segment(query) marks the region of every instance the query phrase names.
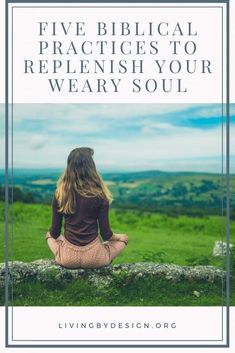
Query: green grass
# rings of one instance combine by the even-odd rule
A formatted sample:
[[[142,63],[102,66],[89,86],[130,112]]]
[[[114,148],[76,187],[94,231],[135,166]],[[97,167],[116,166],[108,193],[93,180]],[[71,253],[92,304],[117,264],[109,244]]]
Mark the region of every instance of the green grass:
[[[221,239],[221,231],[225,235],[225,222],[220,216],[207,216],[202,218],[185,216],[171,217],[154,213],[112,209],[111,206],[110,221],[113,231],[119,233],[127,233],[129,237],[129,243],[125,250],[112,263],[121,263],[150,261],[162,263],[166,262],[182,265],[212,265],[222,267],[224,259],[211,257],[214,241]],[[126,286],[114,285],[107,290],[96,292],[92,286],[82,281],[77,281],[60,287],[57,282],[55,287],[36,283],[23,283],[14,287],[14,305],[98,305],[145,305],[221,305],[221,283],[210,284],[206,283],[188,283],[184,282],[174,283],[165,280],[151,281],[142,279],[137,283],[131,283]],[[51,218],[51,206],[36,204],[26,204],[17,202],[9,208],[9,259],[28,262],[38,259],[53,259],[53,256],[46,243],[44,236],[50,226]],[[4,235],[4,203],[0,202],[0,232]],[[3,235],[0,239],[0,262],[4,262],[4,238]],[[235,222],[231,220],[231,243],[235,244],[234,234]],[[231,303],[235,305],[235,286],[232,282]],[[199,299],[193,295],[195,290],[201,293]],[[3,304],[3,296],[0,300]]]
[[[212,251],[215,240],[221,239],[221,231],[225,240],[225,220],[218,216],[209,216],[202,218],[185,216],[171,217],[154,213],[146,213],[138,211],[111,210],[110,215],[110,221],[113,231],[119,233],[127,233],[129,237],[129,244],[123,253],[115,259],[113,263],[139,262],[143,261],[166,262],[182,265],[195,265],[200,264],[204,265],[208,264],[222,267],[222,259],[212,257]],[[47,246],[44,236],[50,226],[51,218],[51,210],[50,206],[38,204],[26,204],[17,202],[10,207],[9,218],[9,258],[11,259],[27,262],[42,258],[44,259],[53,258],[52,254]],[[4,206],[2,202],[0,204],[0,228],[1,234],[4,234]],[[4,237],[0,237],[0,262],[4,261]],[[231,221],[231,242],[235,244],[235,222]]]
[[[49,286],[44,284],[36,283],[24,283],[14,286],[14,299],[8,303],[14,305],[37,306],[130,306],[216,306],[225,305],[225,294],[222,302],[221,287],[221,283],[212,283],[214,284],[196,282],[192,283],[188,282],[172,283],[171,281],[163,280],[151,281],[147,278],[143,278],[136,282],[126,284],[125,282],[121,285],[119,281],[115,282],[107,289],[98,290],[84,280],[75,281],[62,285],[58,284]],[[235,287],[233,282],[231,294],[232,293],[231,301],[235,304]],[[200,292],[200,297],[195,297],[194,291]],[[3,306],[3,295],[0,299]]]

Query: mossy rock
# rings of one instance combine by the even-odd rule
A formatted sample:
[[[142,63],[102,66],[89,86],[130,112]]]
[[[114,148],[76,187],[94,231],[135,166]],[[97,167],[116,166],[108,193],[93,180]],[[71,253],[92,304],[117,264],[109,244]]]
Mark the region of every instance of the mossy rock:
[[[226,275],[225,271],[213,266],[183,266],[172,264],[160,264],[149,262],[144,262],[120,264],[111,265],[96,269],[67,269],[57,264],[52,260],[39,260],[27,263],[18,261],[9,262],[9,280],[15,284],[27,281],[33,281],[50,284],[57,283],[66,283],[81,279],[87,281],[98,289],[106,288],[113,284],[123,286],[147,277],[151,280],[165,279],[174,282],[186,281],[193,282],[201,282],[213,283],[222,280]],[[5,268],[5,264],[0,262],[0,287],[4,287]]]

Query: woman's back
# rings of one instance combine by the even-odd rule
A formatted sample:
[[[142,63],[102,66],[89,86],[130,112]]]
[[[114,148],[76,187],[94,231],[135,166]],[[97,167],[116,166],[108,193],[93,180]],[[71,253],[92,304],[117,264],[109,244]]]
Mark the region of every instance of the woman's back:
[[[85,245],[89,243],[95,239],[98,235],[98,225],[103,240],[109,240],[113,234],[112,230],[110,228],[108,216],[109,208],[109,202],[104,198],[98,196],[92,197],[85,197],[77,193],[76,200],[75,212],[71,214],[64,214],[58,211],[59,206],[55,194],[52,201],[52,211],[53,209],[52,224],[50,230],[51,235],[55,237],[59,235],[61,231],[62,220],[64,217],[64,235],[67,240],[71,243],[77,245]]]

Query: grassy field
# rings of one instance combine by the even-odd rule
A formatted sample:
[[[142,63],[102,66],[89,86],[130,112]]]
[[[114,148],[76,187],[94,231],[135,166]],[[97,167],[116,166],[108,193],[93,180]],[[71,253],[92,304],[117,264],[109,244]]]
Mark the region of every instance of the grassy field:
[[[145,278],[141,278],[134,282],[123,285],[119,281],[112,283],[108,290],[97,290],[90,284],[83,280],[75,281],[71,283],[64,284],[47,285],[35,282],[28,283],[24,283],[14,286],[13,299],[9,301],[15,306],[19,305],[22,306],[92,306],[217,306],[226,305],[225,296],[225,292],[222,296],[222,287],[220,283],[184,282],[183,281],[175,283],[163,279],[155,281],[151,281]],[[231,293],[231,305],[235,305],[235,286],[232,282]],[[3,305],[3,292],[0,296],[0,304]],[[199,297],[195,296],[194,291],[200,293]]]
[[[129,235],[129,246],[112,263],[120,263],[150,261],[161,263],[173,263],[181,265],[212,265],[220,267],[224,267],[224,259],[212,257],[212,251],[215,240],[221,239],[221,234],[225,237],[225,222],[218,216],[207,216],[203,218],[185,216],[171,217],[154,213],[145,213],[138,211],[118,210],[111,207],[110,222],[114,232],[123,232]],[[78,283],[68,284],[64,287],[49,288],[39,283],[25,283],[14,288],[14,305],[221,305],[221,283],[208,284],[198,283],[178,283],[172,284],[167,281],[162,280],[154,283],[147,283],[131,284],[123,289],[118,286],[111,288],[108,293],[93,293],[89,285],[85,283]],[[9,259],[24,261],[53,258],[52,254],[47,246],[44,236],[50,226],[51,218],[51,206],[36,204],[26,204],[17,202],[10,207],[9,218],[10,222],[9,233]],[[0,232],[4,235],[4,204],[0,202]],[[4,237],[0,238],[0,262],[4,262]],[[235,244],[234,234],[235,222],[231,221],[231,242]],[[202,294],[199,299],[192,294],[194,290],[198,291]],[[233,292],[232,303],[235,303],[235,297],[234,284],[232,283]],[[40,298],[36,294],[40,292]],[[3,296],[0,300],[3,302]]]
[[[212,251],[215,240],[221,239],[221,234],[225,237],[225,225],[223,220],[218,216],[209,216],[202,218],[183,216],[171,217],[154,213],[143,213],[139,211],[117,210],[111,210],[110,215],[110,222],[114,232],[122,232],[128,234],[129,238],[129,245],[119,257],[114,260],[114,263],[133,262],[147,261],[175,263],[181,265],[195,265],[199,264],[204,265],[208,264],[222,267],[222,259],[212,257]],[[37,204],[25,204],[16,202],[11,208],[9,214],[10,222],[9,233],[9,257],[15,260],[26,261],[32,261],[40,258],[44,259],[53,257],[44,239],[44,236],[50,226],[51,218],[51,210],[50,206]],[[0,226],[2,235],[4,232],[4,204],[0,202],[0,211],[1,219]],[[0,261],[4,261],[4,238],[1,236]],[[235,225],[234,220],[231,224],[231,242],[235,243],[234,235]]]

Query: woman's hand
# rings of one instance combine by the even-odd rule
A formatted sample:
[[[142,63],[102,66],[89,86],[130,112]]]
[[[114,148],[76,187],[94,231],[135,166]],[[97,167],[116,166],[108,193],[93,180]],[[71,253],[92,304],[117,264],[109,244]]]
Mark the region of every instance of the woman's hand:
[[[112,235],[111,239],[118,240],[124,242],[125,242],[126,246],[128,243],[128,236],[125,234],[113,234],[113,237]]]

